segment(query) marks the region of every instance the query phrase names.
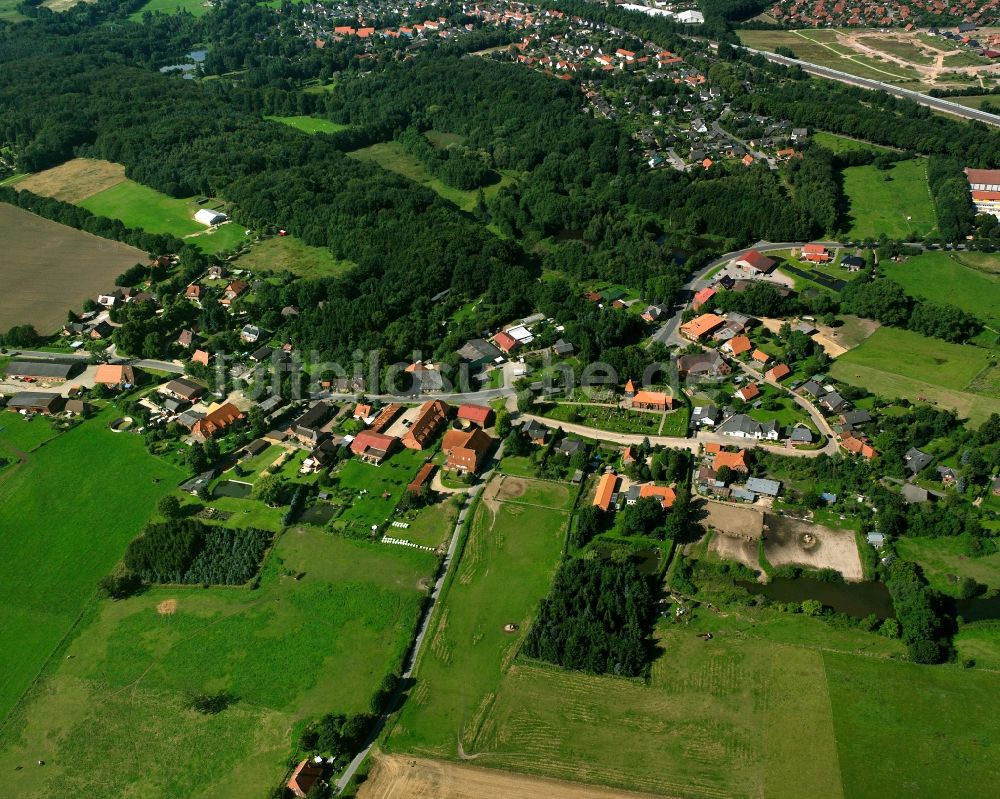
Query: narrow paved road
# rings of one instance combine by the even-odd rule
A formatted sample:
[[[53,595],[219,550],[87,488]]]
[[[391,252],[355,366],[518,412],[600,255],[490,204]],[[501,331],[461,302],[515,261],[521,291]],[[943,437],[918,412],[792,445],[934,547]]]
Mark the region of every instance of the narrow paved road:
[[[614,433],[577,424],[563,422],[531,414],[521,414],[520,419],[533,420],[552,429],[561,429],[566,433],[571,433],[587,438],[623,445],[636,445],[648,440],[651,445],[683,449],[697,453],[700,446],[709,443],[748,448],[764,448],[781,456],[815,458],[822,454],[832,455],[837,449],[837,442],[831,438],[823,448],[807,450],[786,448],[773,443],[724,435],[706,431],[696,431],[694,438],[689,438],[634,434]]]
[[[787,66],[797,66],[809,74],[876,91],[883,91],[894,96],[910,100],[929,108],[966,119],[979,121],[992,126],[1000,126],[1000,117],[974,108],[969,108],[952,101],[934,97],[887,83],[857,76],[834,69],[764,51],[743,47],[746,51],[763,56],[769,61]]]
[[[434,612],[455,554],[468,512],[476,496],[480,493],[491,477],[495,466],[503,456],[504,446],[502,442],[494,457],[494,466],[481,475],[481,481],[469,492],[457,518],[447,552],[439,568],[436,580],[411,649],[401,681],[401,686],[387,703],[387,708],[379,717],[364,749],[355,756],[335,784],[336,793],[341,793],[370,753],[390,716],[398,710],[402,699],[402,688],[413,675],[422,647],[428,633]]]
[[[668,344],[679,326],[682,315],[694,294],[711,283],[708,274],[720,266],[755,249],[762,253],[802,247],[806,242],[772,242],[760,241],[752,246],[723,254],[709,262],[700,272],[685,283],[679,292],[679,298],[673,316],[663,322],[659,329],[652,335],[652,340],[662,344]],[[831,248],[844,246],[839,242],[825,241],[819,243]]]

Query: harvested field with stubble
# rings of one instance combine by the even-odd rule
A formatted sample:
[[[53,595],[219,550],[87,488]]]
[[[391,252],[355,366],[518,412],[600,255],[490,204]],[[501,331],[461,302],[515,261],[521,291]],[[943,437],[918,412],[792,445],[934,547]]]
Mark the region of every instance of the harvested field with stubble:
[[[551,799],[652,799],[651,795],[610,789],[461,764],[398,756],[378,756],[371,775],[358,792],[359,799],[537,799],[542,796]]]
[[[111,286],[117,276],[133,265],[147,261],[148,255],[137,248],[91,235],[40,217],[5,203],[0,203],[0,238],[4,243],[5,251],[0,270],[0,331],[16,325],[30,323],[42,334],[52,333],[64,322],[68,309],[79,309],[84,300]]]
[[[28,190],[41,196],[49,197],[70,203],[77,203],[99,192],[117,185],[125,180],[125,169],[123,165],[95,159],[79,158],[29,176],[17,184],[17,190]]]

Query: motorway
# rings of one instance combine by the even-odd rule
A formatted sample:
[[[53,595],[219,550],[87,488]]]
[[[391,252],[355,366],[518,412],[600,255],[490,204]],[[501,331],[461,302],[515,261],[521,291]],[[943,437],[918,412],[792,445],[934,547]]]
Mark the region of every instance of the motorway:
[[[883,82],[857,76],[827,67],[765,51],[744,47],[747,52],[760,55],[772,62],[787,66],[797,66],[808,74],[875,91],[883,91],[894,96],[914,101],[919,104],[941,112],[993,126],[1000,126],[1000,117],[974,108],[969,108],[943,98],[938,98]]]

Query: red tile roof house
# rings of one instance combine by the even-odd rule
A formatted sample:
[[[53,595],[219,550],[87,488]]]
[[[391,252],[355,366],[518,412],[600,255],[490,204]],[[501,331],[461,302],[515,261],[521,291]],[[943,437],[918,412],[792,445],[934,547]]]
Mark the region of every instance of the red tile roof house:
[[[824,246],[817,244],[807,244],[802,247],[800,257],[801,260],[806,260],[813,263],[826,263],[831,260],[831,256],[829,252]]]
[[[202,288],[196,284],[191,284],[186,287],[185,295],[186,299],[196,301],[200,300]]]
[[[483,428],[489,427],[495,415],[491,407],[471,404],[465,404],[458,407],[457,419],[470,422]]]
[[[304,799],[317,782],[323,777],[323,766],[310,759],[305,759],[300,762],[289,779],[287,786],[294,796]]]
[[[696,310],[700,309],[704,305],[718,292],[714,287],[707,287],[697,292],[694,296],[692,303],[692,307]]]
[[[440,400],[435,400],[424,403],[421,407],[419,414],[402,439],[402,444],[409,449],[421,450],[430,443],[448,419],[450,410],[449,406]]]
[[[518,345],[518,341],[508,334],[504,332],[499,332],[494,336],[492,340],[495,345],[501,349],[504,353],[509,355]]]
[[[673,399],[664,392],[659,392],[640,390],[634,394],[631,400],[631,407],[634,409],[658,411],[664,412],[672,409],[673,405]]]
[[[751,250],[733,261],[734,265],[752,274],[769,274],[776,266],[776,261],[764,255],[756,250]]]
[[[350,444],[351,452],[365,461],[378,465],[396,450],[398,442],[397,438],[367,431],[361,431]]]
[[[196,422],[191,429],[192,436],[200,440],[207,440],[226,433],[228,429],[238,424],[246,418],[246,414],[230,403],[226,403]]]
[[[765,379],[776,382],[786,377],[791,374],[791,370],[786,364],[779,364],[774,367],[765,373]]]
[[[240,279],[235,279],[227,285],[219,302],[225,306],[229,306],[234,301],[248,290],[249,286],[246,282]]]
[[[755,384],[751,383],[741,388],[735,392],[735,396],[745,402],[748,402],[760,395],[760,390]]]
[[[477,473],[494,442],[495,441],[480,428],[476,427],[469,431],[450,430],[445,434],[442,448],[447,454],[446,468],[460,472]]]

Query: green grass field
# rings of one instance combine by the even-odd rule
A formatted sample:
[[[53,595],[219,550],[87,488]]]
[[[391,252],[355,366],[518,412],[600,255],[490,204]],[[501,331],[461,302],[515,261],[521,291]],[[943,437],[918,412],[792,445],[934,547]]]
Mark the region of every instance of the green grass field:
[[[1000,322],[1000,257],[984,253],[968,254],[936,251],[908,258],[902,263],[885,262],[881,267],[882,272],[903,286],[907,293],[913,296],[937,302],[946,302],[959,307],[996,328]]]
[[[397,173],[431,189],[463,210],[470,211],[475,208],[478,192],[473,190],[467,191],[448,186],[438,179],[431,176],[422,164],[404,150],[399,143],[392,141],[377,144],[348,153],[351,157],[376,163],[383,168]],[[515,179],[512,173],[506,172],[501,175],[501,180],[494,184],[483,189],[484,194],[488,200],[503,187],[512,183]]]
[[[902,397],[915,401],[922,397],[943,407],[954,407],[962,415],[978,425],[992,412],[1000,412],[1000,399],[971,393],[964,389],[989,365],[989,352],[980,348],[949,343],[904,330],[882,327],[860,345],[837,358],[829,372],[832,376],[847,383],[859,386],[889,398]]]
[[[106,412],[32,450],[52,434],[47,422],[39,417],[28,423],[8,413],[0,414],[0,450],[25,452],[25,461],[0,472],[0,625],[0,719],[8,714],[72,626],[95,592],[98,580],[114,566],[130,541],[153,512],[157,499],[170,491],[184,476],[183,472],[148,455],[139,436],[111,433],[105,425],[114,416]]]
[[[888,148],[868,142],[822,131],[815,131],[810,135],[813,142],[837,154],[857,151],[888,152]]]
[[[308,134],[323,133],[334,133],[349,128],[350,126],[311,116],[298,115],[300,116],[267,116],[266,119],[281,123],[294,128]]]
[[[415,684],[387,744],[392,750],[455,758],[459,736],[469,751],[497,689],[536,610],[539,599],[546,594],[560,556],[568,514],[510,503],[480,502],[473,517],[463,555],[442,606],[435,615],[418,667]],[[561,485],[523,480],[533,491],[559,491]],[[520,625],[516,634],[505,633],[502,627],[509,622]]]
[[[422,546],[437,547],[447,543],[451,538],[458,512],[453,500],[447,499],[414,511],[407,511],[399,515],[398,520],[409,525],[407,529],[395,529],[389,534],[395,537],[405,539]]]
[[[849,236],[856,239],[876,238],[883,233],[892,238],[906,239],[911,236],[923,236],[931,232],[937,224],[927,182],[927,168],[925,159],[913,159],[895,163],[889,171],[882,171],[873,166],[849,167],[843,171],[844,192],[849,201]]]
[[[925,538],[901,537],[894,542],[900,557],[920,564],[930,584],[935,588],[945,593],[954,594],[955,586],[948,576],[970,577],[991,588],[1000,588],[1000,552],[975,558],[965,555],[965,541],[960,538]]]
[[[158,12],[166,14],[173,14],[179,11],[187,12],[195,16],[204,15],[210,9],[204,0],[150,0],[137,11],[132,14],[129,18],[136,21],[141,20],[143,14],[147,12]]]
[[[121,183],[90,196],[77,204],[97,215],[121,220],[126,226],[144,229],[149,232],[170,234],[186,239],[207,253],[215,253],[230,249],[245,240],[244,228],[235,223],[224,224],[211,233],[193,218],[198,206],[193,202],[195,198],[181,199],[173,198],[136,182],[126,179]]]
[[[26,19],[17,9],[20,0],[0,0],[0,21],[13,22],[20,22]]]
[[[255,272],[262,271],[272,271],[277,273],[288,271],[296,275],[307,278],[329,277],[342,274],[353,266],[353,262],[336,260],[328,249],[308,245],[293,236],[276,236],[256,243],[235,261],[236,266]]]
[[[845,796],[898,796],[902,786],[909,797],[936,797],[952,795],[958,787],[963,798],[993,796],[1000,769],[996,740],[1000,729],[992,702],[1000,683],[1000,674],[964,670],[959,666],[926,667],[827,653],[822,657],[831,701]],[[948,763],[962,764],[960,774],[942,767],[940,752],[947,752]]]
[[[836,69],[846,73],[917,89],[921,87],[919,73],[914,69],[868,57],[837,42],[836,30],[741,30],[738,35],[743,43],[756,49],[773,52],[777,47],[790,48],[796,57],[807,62]]]
[[[335,473],[338,485],[352,496],[351,502],[337,520],[368,529],[373,525],[381,525],[388,519],[406,487],[430,453],[403,448],[378,467],[355,459],[347,460]]]
[[[946,794],[939,760],[931,755],[934,740],[944,740],[961,754],[963,795],[990,797],[997,767],[991,744],[1000,727],[990,715],[986,695],[1000,686],[998,674],[977,674],[973,680],[958,666],[928,668],[896,663],[902,649],[900,642],[850,628],[834,628],[822,620],[755,607],[722,614],[699,607],[683,621],[660,622],[654,637],[658,652],[647,681],[575,673],[518,658],[516,639],[499,632],[507,621],[527,624],[558,554],[547,527],[530,530],[509,512],[519,508],[504,501],[494,510],[480,506],[455,578],[432,625],[432,637],[418,667],[416,683],[385,746],[392,752],[458,760],[460,747],[477,765],[695,799],[871,796],[864,774],[872,769],[883,793],[890,778],[905,784],[908,795],[928,798]],[[961,711],[967,701],[976,703],[975,724],[969,725]],[[894,739],[882,748],[882,709]],[[714,634],[708,643],[697,636],[707,630]],[[548,547],[533,556],[526,547]]]
[[[304,527],[286,532],[275,547],[258,590],[217,588],[158,588],[121,602],[102,602],[18,720],[20,735],[0,738],[0,795],[21,797],[132,796],[160,799],[208,796],[238,799],[264,795],[281,780],[292,752],[295,732],[304,721],[329,712],[354,713],[368,709],[370,697],[386,672],[397,667],[410,640],[423,597],[417,583],[433,572],[435,556],[407,549],[352,542]],[[230,691],[236,702],[216,716],[198,714],[185,706],[192,693]],[[177,602],[172,613],[163,612],[161,602]],[[48,762],[44,772],[33,767],[38,758]],[[33,768],[15,772],[15,766],[30,762]]]
[[[665,415],[661,413],[634,411],[615,407],[595,406],[571,403],[561,403],[547,407],[544,414],[547,418],[613,432],[636,434],[657,435]],[[681,408],[666,417],[681,416],[686,428],[686,415]],[[664,435],[674,435],[665,431]]]

